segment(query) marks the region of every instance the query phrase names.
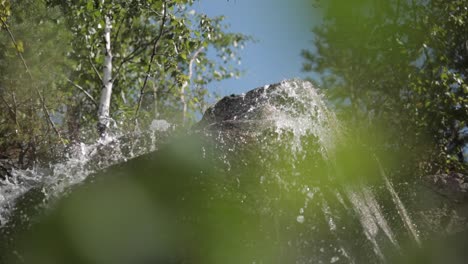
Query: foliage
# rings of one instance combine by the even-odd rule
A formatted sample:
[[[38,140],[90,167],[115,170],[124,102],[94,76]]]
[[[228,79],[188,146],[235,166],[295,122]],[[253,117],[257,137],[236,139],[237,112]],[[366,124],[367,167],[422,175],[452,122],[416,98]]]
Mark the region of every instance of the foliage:
[[[61,22],[59,10],[46,8],[44,4],[39,1],[24,0],[24,1],[11,1],[11,15],[5,18],[0,36],[0,152],[8,155],[19,152],[20,164],[25,155],[30,155],[34,152],[41,152],[47,149],[41,149],[46,142],[53,144],[59,140],[48,119],[48,114],[56,123],[64,113],[64,99],[69,91],[59,86],[56,80],[55,72],[60,72],[67,68],[70,63],[66,56],[68,49],[67,45],[70,41],[70,34]]]
[[[383,1],[358,0],[345,2],[336,0],[326,1],[316,1],[323,11],[324,23],[314,29],[316,50],[302,51],[305,62],[302,70],[320,72],[320,78],[316,81],[327,91],[335,106],[345,115],[350,115],[354,125],[365,126],[380,126],[387,134],[387,142],[398,148],[406,148],[420,158],[426,155],[434,164],[425,167],[430,171],[445,169],[452,169],[462,166],[458,158],[463,142],[458,135],[468,119],[468,89],[467,74],[468,63],[467,28],[468,18],[467,1],[415,0]],[[422,143],[425,149],[421,152],[410,148]]]
[[[8,0],[1,0],[0,3],[0,19],[2,22],[6,22],[11,13],[10,8],[10,1]]]
[[[15,38],[18,45],[13,45],[4,25],[0,35],[0,122],[0,153],[19,145],[19,151],[26,151],[23,145],[29,142],[37,148],[50,142],[57,142],[61,133],[64,143],[83,140],[90,137],[88,131],[93,131],[97,120],[97,106],[101,91],[105,52],[103,37],[104,18],[109,15],[112,24],[111,41],[113,57],[113,88],[110,117],[122,129],[128,131],[135,129],[135,120],[139,120],[138,127],[145,126],[153,119],[164,118],[176,123],[181,123],[183,109],[187,108],[188,121],[193,120],[197,112],[204,111],[209,93],[206,87],[212,81],[235,77],[241,73],[236,66],[239,59],[238,52],[251,37],[229,32],[221,17],[212,18],[191,10],[194,0],[134,0],[130,1],[34,0],[4,1],[0,2],[0,18]],[[45,105],[34,92],[36,86],[43,94]],[[46,114],[40,108],[49,109],[51,122],[47,121]],[[29,79],[25,65],[29,67],[34,80]],[[19,56],[20,52],[24,56],[25,66]],[[58,134],[52,131],[56,126]]]
[[[74,37],[73,47],[71,56],[78,61],[74,71],[73,81],[87,90],[96,99],[100,92],[99,72],[103,62],[104,53],[102,47],[103,13],[108,13],[112,17],[113,25],[112,47],[115,67],[113,108],[119,116],[125,118],[134,117],[140,95],[143,96],[143,108],[149,113],[163,113],[174,112],[180,108],[180,87],[188,80],[189,62],[197,49],[214,47],[220,57],[236,56],[235,42],[242,44],[249,38],[240,34],[225,33],[226,28],[222,27],[222,18],[211,18],[188,10],[194,1],[136,1],[103,1],[102,3],[85,1],[50,1],[50,5],[60,5],[63,9]],[[195,84],[204,86],[211,81],[232,77],[231,72],[208,56],[206,50],[198,53]],[[194,89],[188,100],[192,110],[203,110],[207,89]],[[83,115],[89,120],[94,120],[94,106],[88,101]],[[165,4],[168,8],[167,20],[163,21]],[[146,75],[149,75],[149,83],[144,87]],[[151,62],[153,46],[156,46],[154,57]],[[145,88],[151,86],[152,92]],[[239,74],[234,69],[233,74]]]

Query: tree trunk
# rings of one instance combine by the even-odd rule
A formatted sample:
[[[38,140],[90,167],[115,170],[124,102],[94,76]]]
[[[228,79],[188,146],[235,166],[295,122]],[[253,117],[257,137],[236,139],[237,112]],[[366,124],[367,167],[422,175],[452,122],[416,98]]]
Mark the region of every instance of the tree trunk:
[[[183,106],[182,119],[183,124],[187,123],[186,122],[187,108],[187,102],[185,96],[185,92],[187,88],[190,88],[190,85],[193,73],[193,65],[195,60],[199,54],[203,49],[203,47],[200,47],[199,49],[195,51],[195,52],[190,60],[189,65],[188,80],[184,82],[185,83],[181,86],[180,93],[180,99]]]
[[[153,79],[153,84],[152,82],[153,88],[153,100],[154,106],[154,119],[157,119],[159,115],[158,110],[158,98],[157,91],[158,93],[158,88],[154,80]]]
[[[102,88],[99,106],[98,115],[98,124],[97,126],[98,132],[101,138],[105,138],[107,135],[107,130],[109,126],[110,120],[109,112],[110,110],[110,103],[113,85],[112,76],[112,62],[111,39],[111,34],[112,24],[109,15],[105,15],[104,41],[105,39],[105,57],[104,62],[102,84]]]

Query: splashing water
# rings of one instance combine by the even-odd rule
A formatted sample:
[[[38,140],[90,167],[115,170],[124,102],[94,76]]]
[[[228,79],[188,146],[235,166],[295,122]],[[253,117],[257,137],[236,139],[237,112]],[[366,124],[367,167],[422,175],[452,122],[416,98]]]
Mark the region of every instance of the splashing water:
[[[315,135],[321,148],[320,151],[323,155],[329,155],[335,146],[338,135],[341,129],[337,120],[334,114],[328,110],[322,95],[313,87],[311,83],[298,80],[293,81],[281,83],[281,89],[274,90],[269,96],[270,100],[279,97],[286,102],[293,102],[292,105],[275,103],[269,102],[273,109],[270,117],[274,122],[275,132],[279,135],[285,132],[290,132],[293,136],[293,153],[303,152],[301,138],[310,135]]]
[[[270,216],[281,218],[285,211],[289,212],[284,218],[293,220],[307,230],[309,238],[297,238],[296,243],[305,248],[298,255],[308,256],[308,260],[336,262],[355,263],[362,261],[384,262],[386,252],[400,250],[400,236],[394,232],[407,232],[416,244],[420,243],[417,227],[382,168],[373,175],[381,183],[370,185],[360,181],[352,182],[337,180],[337,173],[342,169],[335,156],[336,149],[343,145],[344,129],[325,103],[321,94],[308,81],[292,80],[262,87],[236,98],[232,96],[223,100],[207,112],[213,115],[204,122],[209,124],[205,127],[216,138],[222,153],[229,153],[231,148],[238,150],[231,156],[225,154],[219,157],[225,164],[229,164],[227,171],[231,171],[233,162],[244,157],[238,154],[246,148],[251,154],[252,142],[256,142],[257,152],[242,162],[242,166],[248,166],[249,162],[258,164],[262,173],[260,181],[271,199],[265,208],[265,200],[257,205]],[[289,211],[276,203],[281,199],[303,201]],[[326,241],[333,249],[331,253],[325,250],[317,252],[313,250]],[[362,158],[356,161],[366,164],[377,164],[378,160]],[[242,169],[236,177],[238,182],[248,181]],[[311,238],[323,237],[326,232],[329,237],[321,242],[313,242]],[[354,232],[358,233],[352,239],[360,242],[351,241],[345,237]],[[386,200],[380,201],[382,197],[391,197],[391,206]],[[369,252],[373,252],[375,258],[369,256]],[[289,230],[281,230],[289,235]],[[256,177],[249,173],[248,178]],[[347,170],[339,172],[346,175]],[[377,196],[375,189],[380,189]],[[316,227],[321,221],[323,225]],[[367,257],[360,256],[364,252]]]
[[[73,145],[64,155],[64,161],[48,165],[46,168],[37,166],[33,168],[25,170],[12,169],[10,177],[0,181],[0,227],[7,223],[11,212],[15,208],[16,200],[23,195],[32,189],[36,188],[40,188],[44,197],[43,205],[47,206],[50,202],[59,198],[71,187],[82,182],[90,175],[106,168],[112,165],[125,162],[130,159],[156,150],[161,143],[161,139],[164,139],[170,131],[172,125],[164,120],[153,120],[150,131],[143,133],[124,134],[118,131],[104,139],[101,139],[94,143],[90,144],[81,143]]]

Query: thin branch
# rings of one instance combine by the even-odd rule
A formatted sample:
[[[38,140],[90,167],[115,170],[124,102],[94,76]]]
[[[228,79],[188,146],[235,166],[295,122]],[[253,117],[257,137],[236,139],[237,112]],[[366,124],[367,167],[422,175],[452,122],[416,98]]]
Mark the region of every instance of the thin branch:
[[[92,61],[92,58],[89,56],[88,55],[89,62],[91,65],[93,69],[100,81],[102,84],[102,78],[99,72],[96,67]]]
[[[121,30],[122,26],[123,25],[125,20],[127,19],[128,13],[127,11],[124,16],[120,19],[119,25],[115,34],[112,40],[112,43],[117,43],[117,40]]]
[[[152,52],[148,66],[148,67],[143,85],[140,90],[139,98],[138,99],[137,108],[135,112],[135,120],[137,119],[142,102],[144,91],[147,85],[153,61],[156,54],[156,51],[160,40],[164,32],[164,27],[166,22],[167,14],[167,3],[163,2],[164,7],[164,11],[160,28],[159,33],[157,37],[154,42]]]
[[[10,114],[10,117],[14,122],[18,128],[19,129],[20,127],[16,117],[17,116],[16,112],[17,111],[12,108],[14,107],[11,107],[3,96],[3,95],[0,94],[0,97],[5,105],[7,107]]]
[[[85,94],[96,107],[98,107],[98,105],[93,96],[87,92],[84,88],[79,85],[75,83],[71,80],[69,78],[65,77],[65,79],[75,87]]]
[[[112,38],[112,43],[117,44],[117,45],[120,44],[117,40],[119,36],[123,25],[129,14],[127,11],[124,16],[120,19],[119,23],[118,23],[119,25],[116,32]],[[112,80],[113,84],[117,78],[117,76],[123,64],[125,59],[121,62],[121,63],[118,68],[118,70],[116,74]],[[145,26],[146,28],[146,25]]]
[[[50,114],[45,102],[45,100],[41,92],[38,88],[37,86],[33,85],[34,88],[39,97],[43,110],[47,118],[47,120],[61,141],[64,142],[62,137],[60,133],[53,122]],[[30,70],[24,58],[19,50],[18,45],[11,31],[6,23],[1,18],[0,20],[8,33],[11,40],[15,47],[17,54],[20,58],[32,82],[33,81],[34,83],[34,79]]]
[[[125,63],[130,61],[135,57],[141,53],[144,49],[141,48],[147,46],[151,44],[146,44],[148,45],[143,45],[139,46],[128,55],[124,58],[122,60],[117,68],[114,78],[113,77],[112,82],[116,82],[115,81],[118,77],[121,69]]]
[[[11,31],[8,26],[4,21],[0,19],[4,27],[8,33],[11,40],[14,45],[16,51],[22,62],[24,67],[25,67],[26,71],[31,79],[32,81],[33,79],[33,78],[29,68],[26,63],[25,59],[24,58],[19,50],[18,45]]]
[[[131,53],[124,58],[122,60],[117,68],[116,72],[112,81],[113,83],[119,77],[121,68],[122,68],[125,63],[129,62],[134,58],[142,53],[145,49],[147,47],[156,41],[157,41],[159,35],[154,38],[154,39],[147,43],[140,45],[134,49]],[[169,31],[163,31],[162,35],[166,34]]]

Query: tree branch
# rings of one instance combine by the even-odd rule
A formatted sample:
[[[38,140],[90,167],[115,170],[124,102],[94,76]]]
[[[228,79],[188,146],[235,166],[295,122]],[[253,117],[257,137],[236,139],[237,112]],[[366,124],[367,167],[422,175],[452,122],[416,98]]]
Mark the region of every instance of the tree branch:
[[[118,77],[121,69],[125,63],[130,61],[136,56],[140,54],[144,49],[142,49],[142,47],[146,47],[148,45],[143,45],[139,46],[128,55],[124,58],[122,60],[117,68],[115,75],[112,81],[112,82],[116,82],[115,81]]]
[[[19,129],[20,127],[16,117],[17,116],[16,111],[13,107],[11,107],[3,96],[3,95],[0,94],[0,97],[7,108],[9,113],[10,113],[10,117],[17,127]]]
[[[48,122],[61,141],[64,142],[62,137],[60,133],[52,120],[51,116],[47,107],[45,103],[45,100],[41,92],[36,85],[32,84],[35,90],[38,95],[44,112],[46,116]],[[8,26],[4,21],[0,19],[4,27],[8,33],[11,40],[15,47],[17,54],[21,60],[25,68],[27,73],[32,81],[34,82],[34,79],[30,70],[24,58],[19,50],[18,45],[14,37],[14,36]]]
[[[143,49],[150,45],[156,41],[159,35],[152,40],[151,41],[144,44],[140,45],[133,50],[130,54],[123,58],[116,70],[115,75],[112,81],[114,82],[119,76],[120,75],[120,71],[124,64],[131,61],[134,58],[139,55],[146,49]],[[165,31],[161,34],[165,34],[169,31]]]
[[[85,94],[92,103],[97,107],[98,107],[98,105],[93,96],[87,92],[84,88],[79,85],[75,83],[71,80],[69,78],[65,77],[65,79],[75,87]]]
[[[92,61],[92,59],[89,55],[88,58],[88,59],[93,69],[100,81],[102,84],[102,78],[99,72],[96,67]]]
[[[157,37],[154,41],[152,52],[148,66],[148,67],[143,85],[140,90],[140,92],[135,113],[135,120],[137,119],[142,102],[144,91],[147,85],[153,62],[159,42],[164,32],[164,27],[166,22],[167,14],[167,3],[163,2],[164,7],[164,11],[160,28],[159,33]]]
[[[118,23],[119,25],[114,36],[112,40],[112,43],[117,43],[117,40],[121,30],[122,26],[128,15],[128,12],[126,12],[124,16],[120,19],[119,23]]]

